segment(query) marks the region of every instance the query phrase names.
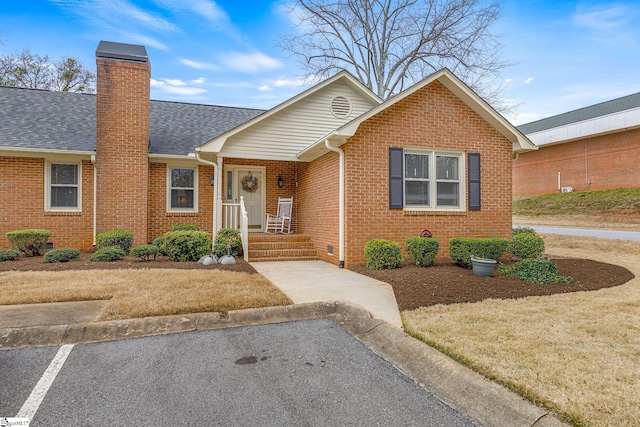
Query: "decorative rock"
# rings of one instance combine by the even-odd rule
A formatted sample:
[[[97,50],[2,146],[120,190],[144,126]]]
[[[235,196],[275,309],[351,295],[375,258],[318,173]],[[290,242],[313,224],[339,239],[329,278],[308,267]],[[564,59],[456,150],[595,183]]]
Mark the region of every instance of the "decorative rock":
[[[212,265],[217,264],[217,261],[215,257],[210,255],[206,257],[203,262],[203,265]]]
[[[231,265],[236,263],[234,257],[230,255],[224,255],[219,259],[220,264]]]

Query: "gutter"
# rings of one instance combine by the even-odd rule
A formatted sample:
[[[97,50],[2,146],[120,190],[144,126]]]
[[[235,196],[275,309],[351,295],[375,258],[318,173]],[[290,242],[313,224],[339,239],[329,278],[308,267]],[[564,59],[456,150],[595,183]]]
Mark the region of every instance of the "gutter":
[[[339,268],[344,268],[344,261],[345,229],[345,165],[344,152],[342,149],[335,147],[330,144],[329,137],[325,141],[325,145],[328,150],[338,153],[340,157],[339,184]]]
[[[213,166],[213,173],[215,177],[216,181],[214,183],[213,205],[212,212],[212,253],[213,253],[217,231],[217,221],[216,208],[218,204],[218,193],[220,193],[220,199],[221,197],[221,188],[220,184],[221,180],[218,171],[218,167],[217,163],[200,158],[200,152],[199,148],[194,148],[195,156],[198,162],[209,165]]]
[[[93,244],[94,248],[96,246],[97,224],[97,168],[95,163],[96,159],[95,153],[91,155],[91,162],[93,166]]]

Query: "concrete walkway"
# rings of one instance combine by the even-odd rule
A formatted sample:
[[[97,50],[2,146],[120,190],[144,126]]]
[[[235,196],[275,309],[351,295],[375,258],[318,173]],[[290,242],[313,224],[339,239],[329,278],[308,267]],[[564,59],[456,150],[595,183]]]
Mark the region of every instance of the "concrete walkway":
[[[391,285],[322,261],[279,261],[277,262],[255,262],[251,264],[259,273],[266,277],[286,294],[296,304],[304,303],[345,301],[359,306],[371,312],[374,317],[383,320],[392,325],[401,328],[402,324],[396,300]]]

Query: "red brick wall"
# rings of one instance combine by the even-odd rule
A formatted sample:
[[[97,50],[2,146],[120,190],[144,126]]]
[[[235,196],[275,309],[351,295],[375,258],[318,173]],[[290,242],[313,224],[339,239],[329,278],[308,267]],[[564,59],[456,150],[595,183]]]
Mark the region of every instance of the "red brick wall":
[[[586,191],[638,187],[640,183],[640,167],[637,160],[640,155],[640,129],[633,130],[550,146],[541,146],[538,151],[520,154],[513,166],[513,193],[518,196],[525,195],[545,194],[558,192],[558,172],[561,172],[561,187],[572,187],[577,191]]]
[[[8,248],[9,244],[6,238],[6,232],[24,229],[47,229],[52,233],[48,241],[54,243],[54,248],[69,247],[79,249],[91,249],[93,241],[93,168],[90,161],[82,161],[82,212],[45,212],[45,159],[38,158],[0,157],[0,174],[3,178],[0,184],[0,199],[2,203],[0,211],[0,247]]]
[[[134,233],[134,245],[146,243],[148,239],[147,215],[148,211],[148,146],[150,131],[150,65],[125,61],[97,58],[97,68],[96,128],[97,132],[96,160],[97,172],[97,199],[98,203],[97,228],[98,233],[117,228],[123,228]]]
[[[364,262],[364,246],[370,239],[381,238],[397,241],[403,248],[406,238],[417,235],[427,227],[440,242],[439,256],[448,256],[448,241],[453,237],[509,237],[511,233],[512,144],[458,98],[437,81],[404,99],[363,123],[356,134],[343,147],[346,158],[346,244],[345,267]],[[435,212],[410,212],[389,208],[388,147],[450,149],[481,153],[482,199],[482,210],[455,213]],[[320,185],[320,191],[330,193],[332,187]],[[332,216],[323,211],[322,216],[330,220]],[[337,205],[330,208],[337,213]],[[337,172],[337,160],[333,169]]]
[[[198,212],[167,212],[167,165],[163,163],[151,163],[149,170],[149,227],[147,241],[151,242],[157,237],[162,235],[170,230],[171,226],[178,223],[199,225],[200,230],[212,234],[213,202],[214,188],[210,184],[209,178],[213,173],[213,166],[198,165]]]
[[[331,152],[310,163],[302,163],[298,164],[299,178],[298,198],[299,204],[298,216],[300,221],[299,232],[310,236],[320,259],[338,265],[339,260],[339,154]],[[333,246],[333,255],[329,254],[327,249],[328,245]]]
[[[229,158],[225,158],[223,168],[230,165],[253,166],[265,167],[266,191],[266,212],[274,215],[277,211],[278,197],[294,197],[294,201],[292,221],[291,227],[292,231],[297,230],[298,224],[298,206],[296,181],[297,173],[297,163],[295,162]],[[223,201],[225,201],[226,185],[226,175],[223,171],[222,193]],[[283,188],[278,188],[277,183],[278,176],[282,176],[283,180]]]

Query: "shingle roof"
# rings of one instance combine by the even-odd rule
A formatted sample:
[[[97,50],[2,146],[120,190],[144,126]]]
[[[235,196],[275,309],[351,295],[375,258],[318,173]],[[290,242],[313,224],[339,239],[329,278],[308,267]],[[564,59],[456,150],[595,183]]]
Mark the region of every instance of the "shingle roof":
[[[0,147],[51,150],[76,151],[94,151],[96,146],[95,95],[6,87],[0,87]],[[151,100],[151,133],[149,149],[150,154],[186,155],[196,147],[264,112],[263,110]]]
[[[591,119],[640,107],[640,93],[634,94],[575,110],[529,123],[521,125],[517,127],[525,135]]]

